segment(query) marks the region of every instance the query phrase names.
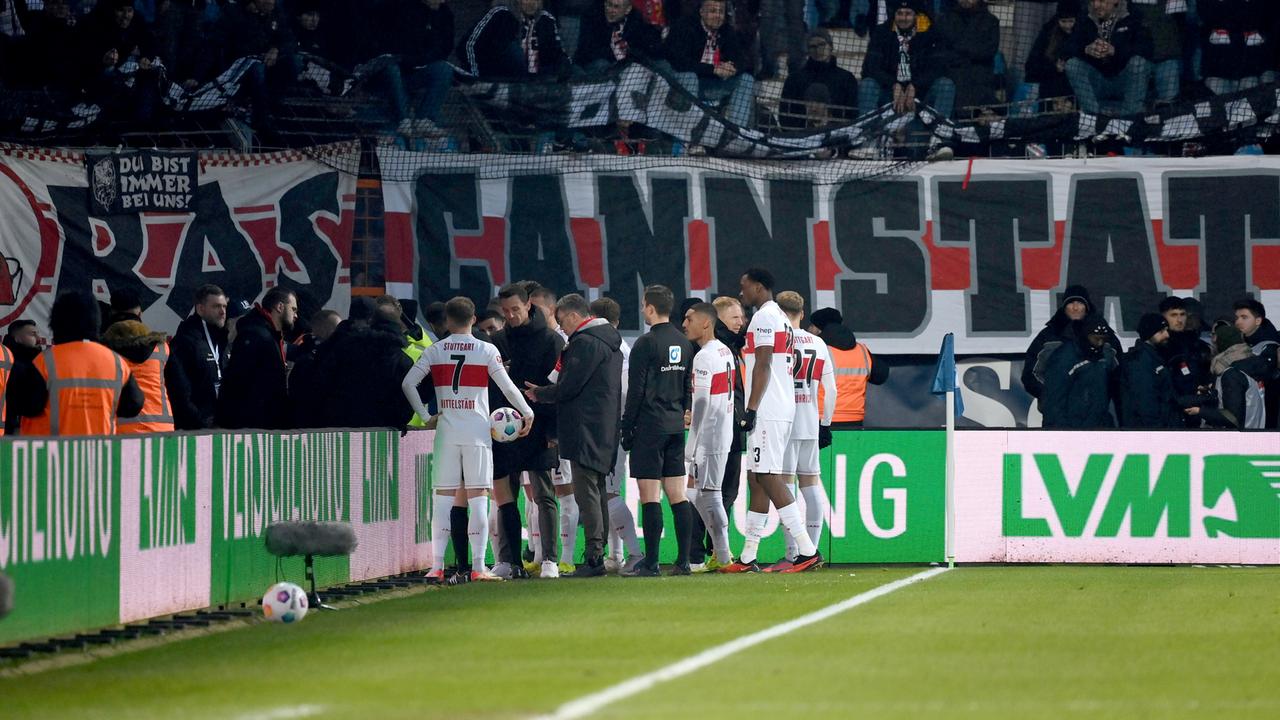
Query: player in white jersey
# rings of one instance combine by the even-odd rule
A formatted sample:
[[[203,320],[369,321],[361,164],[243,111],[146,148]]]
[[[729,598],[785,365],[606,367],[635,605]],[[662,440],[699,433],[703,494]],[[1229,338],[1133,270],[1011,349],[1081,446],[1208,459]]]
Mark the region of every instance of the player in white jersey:
[[[728,515],[723,503],[722,488],[726,461],[733,440],[734,392],[735,362],[733,352],[715,337],[717,310],[712,304],[701,302],[687,310],[684,319],[684,331],[687,338],[698,347],[692,363],[692,404],[686,448],[690,481],[688,495],[694,504],[711,536],[715,563],[711,569],[727,566],[732,562],[728,533]]]
[[[800,328],[800,321],[804,314],[804,298],[794,291],[785,291],[777,295],[776,302],[786,315],[793,328],[793,371],[796,411],[785,461],[787,473],[798,478],[800,493],[804,500],[806,525],[809,537],[815,545],[819,543],[825,516],[829,504],[820,476],[819,450],[831,444],[831,424],[836,402],[836,386],[832,360],[825,342],[818,337]],[[795,560],[796,545],[788,538],[786,558],[764,570],[768,572],[782,571]],[[819,385],[823,394],[821,414],[818,407]]]
[[[608,556],[604,559],[607,572],[616,573],[633,569],[635,564],[643,559],[643,553],[637,536],[635,518],[621,494],[627,479],[627,452],[619,445],[613,470],[605,480],[609,523]],[[613,298],[600,298],[591,302],[590,308],[593,314],[606,320],[616,328],[620,325],[621,308]],[[623,358],[621,382],[623,408],[625,406],[628,389],[628,375],[631,346],[623,339],[620,348]]]
[[[483,565],[488,542],[488,494],[493,482],[493,468],[488,385],[491,378],[515,409],[523,415],[521,435],[528,434],[533,422],[533,411],[508,376],[496,347],[471,336],[475,313],[474,302],[464,297],[456,297],[445,304],[446,325],[450,335],[426,349],[402,381],[402,391],[428,429],[435,428],[435,491],[432,504],[432,568],[427,577],[442,581],[445,547],[450,535],[450,512],[456,497],[465,496],[469,512],[468,535],[472,565],[471,580],[499,580]],[[419,397],[417,388],[429,376],[433,385],[439,414],[432,417]]]
[[[738,562],[722,568],[721,572],[759,572],[755,557],[767,523],[770,503],[776,508],[782,525],[798,545],[799,553],[793,566],[783,572],[799,572],[820,566],[823,560],[808,535],[803,516],[790,490],[785,457],[795,413],[795,401],[792,371],[793,332],[789,321],[773,299],[774,278],[768,270],[752,267],[739,279],[743,304],[756,308],[748,328],[744,350],[746,367],[745,390],[747,398],[741,429],[749,433],[747,448],[748,480],[751,492],[744,546]]]
[[[569,461],[561,459],[556,470],[552,474],[554,489],[559,503],[560,551],[558,570],[559,574],[568,574],[576,571],[575,560],[577,533],[579,522],[579,511],[573,491],[570,465]],[[530,292],[530,301],[543,315],[548,327],[557,332],[567,344],[568,334],[559,326],[555,312],[557,297],[554,291],[545,287],[539,287]],[[537,558],[525,568],[532,574],[537,571],[539,562]],[[554,384],[555,380],[554,374],[551,379]]]

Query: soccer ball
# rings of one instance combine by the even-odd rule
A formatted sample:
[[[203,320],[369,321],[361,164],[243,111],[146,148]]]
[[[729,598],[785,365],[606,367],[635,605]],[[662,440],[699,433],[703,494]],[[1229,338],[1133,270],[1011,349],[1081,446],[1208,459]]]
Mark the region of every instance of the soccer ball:
[[[523,416],[520,412],[512,408],[505,407],[495,410],[491,415],[491,435],[494,440],[501,443],[511,442],[517,438],[521,428]]]
[[[308,608],[308,599],[305,591],[297,585],[289,582],[280,582],[270,587],[262,599],[262,610],[264,615],[269,621],[291,624],[301,621],[306,615]]]

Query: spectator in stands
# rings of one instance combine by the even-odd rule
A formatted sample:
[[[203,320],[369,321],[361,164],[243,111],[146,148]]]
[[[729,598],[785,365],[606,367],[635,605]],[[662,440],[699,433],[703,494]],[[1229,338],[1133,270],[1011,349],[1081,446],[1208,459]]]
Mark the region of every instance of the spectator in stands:
[[[1051,352],[1057,345],[1074,339],[1073,332],[1075,328],[1072,323],[1081,321],[1095,310],[1090,299],[1088,289],[1081,285],[1072,285],[1065,288],[1059,308],[1033,340],[1024,355],[1024,366],[1021,378],[1022,383],[1028,394],[1038,399],[1042,398],[1044,389],[1042,381],[1035,374],[1035,367],[1047,349]],[[1123,352],[1119,339],[1108,329],[1108,341],[1117,357]]]
[[[758,13],[760,46],[762,62],[759,75],[760,80],[774,79],[779,74],[777,66],[780,54],[786,53],[789,74],[799,72],[806,60],[805,45],[806,28],[804,19],[805,3],[799,0],[760,0]]]
[[[454,13],[445,0],[390,0],[379,7],[375,45],[377,51],[398,56],[399,62],[390,68],[394,75],[387,78],[393,109],[400,121],[399,131],[401,135],[440,135],[437,124],[453,78],[453,68],[448,62],[454,39]]]
[[[824,29],[818,29],[809,33],[807,41],[808,59],[801,69],[789,75],[783,87],[781,109],[781,125],[786,128],[812,127],[852,120],[857,107],[858,83],[854,75],[838,66],[830,33]]]
[[[602,4],[584,18],[574,59],[576,65],[589,73],[595,74],[603,72],[617,63],[629,59],[638,58],[655,61],[662,57],[662,40],[660,30],[645,22],[639,10],[635,9],[629,0],[605,0]]]
[[[1174,103],[1180,96],[1184,30],[1186,22],[1187,0],[1129,0],[1132,12],[1137,16],[1150,35],[1152,42],[1151,60],[1156,102],[1162,104]]]
[[[946,68],[946,55],[936,32],[917,30],[917,0],[894,0],[890,5],[894,11],[892,19],[876,27],[871,33],[859,88],[859,115],[869,114],[884,103],[892,102],[894,110],[899,113],[914,112],[917,99],[922,100],[946,118],[952,117],[955,103],[955,83],[944,75]]]
[[[228,4],[223,6],[216,33],[216,45],[222,49],[224,67],[244,57],[256,56],[261,58],[261,65],[255,65],[243,78],[245,90],[251,99],[254,129],[268,135],[275,131],[275,123],[271,112],[272,98],[284,93],[295,84],[301,69],[296,50],[296,41],[288,23],[280,14],[276,6],[276,0],[245,0],[244,4]]]
[[[293,292],[276,286],[267,292],[262,301],[236,322],[236,333],[217,405],[217,425],[226,428],[286,429],[290,421],[285,343],[284,336],[292,330],[297,317],[297,298]]]
[[[1200,417],[1210,426],[1237,429],[1260,429],[1266,426],[1265,400],[1259,386],[1257,359],[1239,330],[1226,321],[1220,321],[1214,325],[1213,333],[1215,353],[1210,369],[1216,380],[1215,387],[1218,400],[1217,406],[1209,404],[1187,408],[1184,412],[1189,415]]]
[[[1025,81],[1038,85],[1035,97],[1044,98],[1056,98],[1071,95],[1072,91],[1066,75],[1066,48],[1077,21],[1078,5],[1075,0],[1060,0],[1054,15],[1042,28],[1026,60]]]
[[[948,55],[946,74],[955,84],[956,107],[971,108],[994,104],[1002,100],[995,73],[995,60],[1000,48],[1000,22],[988,9],[986,0],[958,0],[955,8],[943,14],[932,30]]]
[[[1005,28],[1013,40],[1006,48],[1008,68],[1014,86],[1022,82],[1036,82],[1029,77],[1031,57],[1035,54],[1036,45],[1033,41],[1050,22],[1066,14],[1073,18],[1079,14],[1082,0],[1015,0],[1012,9],[1011,27]],[[1027,66],[1028,75],[1019,75],[1024,66]],[[1042,92],[1040,97],[1051,97]]]
[[[21,319],[11,323],[3,342],[4,347],[8,349],[12,357],[13,366],[9,373],[10,381],[9,386],[29,372],[35,372],[33,362],[40,353],[39,334],[35,320]],[[5,408],[4,425],[4,434],[10,436],[18,433],[21,419],[13,404],[7,404]]]
[[[1266,406],[1266,428],[1277,428],[1277,411],[1280,406],[1280,373],[1278,373],[1280,345],[1280,335],[1274,325],[1266,316],[1266,311],[1262,303],[1252,299],[1244,299],[1233,304],[1234,325],[1241,333],[1255,355],[1263,361],[1258,367],[1255,377],[1265,384]]]
[[[83,87],[109,117],[140,123],[149,123],[154,119],[161,94],[160,84],[163,76],[160,72],[154,37],[150,29],[136,14],[131,0],[106,0],[98,4],[82,25],[77,42],[86,72]]]
[[[1202,389],[1213,385],[1213,378],[1209,371],[1209,365],[1213,355],[1212,347],[1200,339],[1198,330],[1189,328],[1189,315],[1186,303],[1182,298],[1171,296],[1160,302],[1159,311],[1169,329],[1169,341],[1159,348],[1176,394],[1184,408],[1192,405]],[[1201,421],[1197,416],[1184,415],[1184,423],[1191,428],[1199,427]]]
[[[1263,74],[1274,69],[1275,56],[1267,13],[1274,3],[1267,0],[1198,0],[1197,9],[1203,33],[1201,71],[1208,89],[1215,94],[1227,94],[1256,87],[1261,83]]]
[[[14,61],[8,65],[21,75],[20,83],[31,88],[64,91],[71,90],[79,67],[77,54],[69,50],[76,47],[78,34],[75,21],[66,0],[46,0],[42,9],[30,15],[25,22],[26,40],[16,51]]]
[[[702,101],[722,107],[726,120],[740,127],[750,127],[754,108],[754,77],[744,69],[748,60],[745,53],[746,45],[733,28],[725,23],[725,0],[701,0],[697,17],[687,16],[673,27],[666,41],[665,54],[675,72],[676,79],[684,89]]]
[[[1088,315],[1083,320],[1071,320],[1071,337],[1048,351],[1035,370],[1044,387],[1041,403],[1044,428],[1087,429],[1114,427],[1115,423],[1110,413],[1114,375],[1118,367],[1117,354],[1108,339],[1114,335],[1106,322],[1098,315]]]
[[[175,427],[179,430],[197,430],[213,427],[216,407],[229,350],[226,325],[228,300],[224,292],[217,285],[204,285],[195,292],[193,312],[180,323],[171,343],[171,360],[166,366],[165,380],[174,412]]]
[[[1103,112],[1102,100],[1119,99],[1118,114],[1124,116],[1136,115],[1144,110],[1151,74],[1151,38],[1137,16],[1129,13],[1125,0],[1090,0],[1089,11],[1078,19],[1068,43],[1066,73],[1081,111],[1097,115]]]
[[[560,40],[558,25],[554,16],[544,10],[542,0],[510,0],[511,6],[504,4],[504,0],[497,0],[495,4],[462,40],[456,51],[463,70],[482,79],[499,79],[549,77],[554,78],[568,72],[571,66]]]
[[[1138,325],[1138,339],[1131,350],[1121,358],[1121,427],[1130,428],[1172,429],[1182,427],[1184,414],[1178,402],[1172,379],[1173,370],[1165,365],[1160,352],[1169,343],[1169,327],[1161,315],[1149,312],[1141,318]]]

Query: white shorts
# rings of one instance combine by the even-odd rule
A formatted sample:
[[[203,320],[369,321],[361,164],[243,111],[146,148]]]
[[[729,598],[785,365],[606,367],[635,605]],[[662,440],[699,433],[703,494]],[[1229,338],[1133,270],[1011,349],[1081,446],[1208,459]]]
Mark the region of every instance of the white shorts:
[[[619,446],[613,470],[605,479],[605,489],[607,494],[620,494],[626,479],[627,473],[627,461],[628,453]]]
[[[747,457],[747,469],[758,474],[771,474],[784,475],[788,474],[785,461],[787,448],[789,443],[792,423],[788,421],[772,420],[757,420],[756,425],[749,435],[746,449]]]
[[[552,471],[552,480],[554,486],[562,486],[571,485],[572,481],[570,465],[570,460],[561,459],[557,468]]]
[[[788,474],[797,475],[820,475],[820,467],[818,443],[817,439],[803,440],[792,439],[788,444],[785,460],[786,469]]]
[[[722,489],[725,469],[728,453],[698,455],[690,464],[690,473],[695,481],[695,487],[700,491],[717,491]]]
[[[462,487],[469,489],[488,489],[493,487],[493,461],[491,448],[477,445],[456,445],[442,444],[436,449],[435,456],[436,464],[433,482],[435,489],[455,489]]]

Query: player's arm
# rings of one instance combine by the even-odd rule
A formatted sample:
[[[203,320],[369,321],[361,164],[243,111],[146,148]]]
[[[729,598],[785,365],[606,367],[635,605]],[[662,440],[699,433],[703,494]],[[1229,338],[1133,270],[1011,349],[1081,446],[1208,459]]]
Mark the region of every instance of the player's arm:
[[[754,351],[755,361],[751,377],[751,389],[749,394],[742,425],[744,430],[749,431],[754,428],[756,413],[761,403],[771,378],[771,364],[774,353],[773,346],[769,345],[757,345]]]
[[[696,454],[701,433],[701,426],[706,420],[710,407],[711,373],[706,367],[700,367],[695,359],[692,374],[693,378],[692,387],[691,418],[687,446],[693,449],[692,454]]]
[[[430,374],[430,353],[424,352],[407,372],[401,384],[402,392],[419,418],[425,422],[430,422],[431,414],[419,396],[418,387]]]
[[[820,422],[823,427],[831,424],[837,400],[837,388],[835,378],[833,362],[828,349],[824,347],[822,359],[823,365],[820,381],[824,396]]]
[[[500,355],[495,353],[490,356],[488,367],[488,373],[490,378],[516,410],[520,412],[522,417],[521,437],[528,434],[534,419],[534,412],[529,404],[510,378],[502,364]]]

